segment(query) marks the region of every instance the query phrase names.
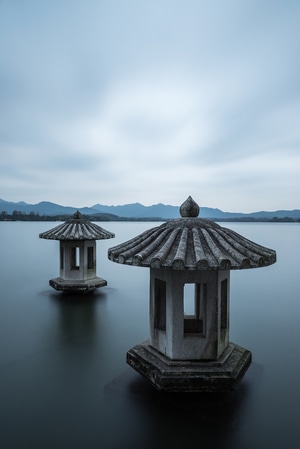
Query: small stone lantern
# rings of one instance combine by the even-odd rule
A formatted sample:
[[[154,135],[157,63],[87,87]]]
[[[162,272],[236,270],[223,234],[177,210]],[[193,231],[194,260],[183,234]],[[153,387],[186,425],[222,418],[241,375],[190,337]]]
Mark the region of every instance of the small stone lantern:
[[[218,391],[234,390],[251,363],[251,351],[229,341],[229,320],[230,270],[264,267],[276,262],[276,252],[261,246],[209,220],[198,218],[199,207],[190,196],[180,207],[181,218],[169,221],[158,227],[153,228],[126,242],[108,250],[108,258],[114,262],[143,267],[150,267],[150,339],[129,350],[127,354],[127,363],[146,378],[159,390],[185,392]]]
[[[81,293],[92,292],[97,288],[102,287],[107,285],[107,281],[101,278],[96,276],[96,240],[114,238],[114,234],[87,220],[82,218],[81,212],[77,211],[71,219],[62,224],[57,226],[50,230],[39,234],[39,238],[60,240],[60,277],[49,280],[50,286],[57,290],[68,292],[77,292]]]

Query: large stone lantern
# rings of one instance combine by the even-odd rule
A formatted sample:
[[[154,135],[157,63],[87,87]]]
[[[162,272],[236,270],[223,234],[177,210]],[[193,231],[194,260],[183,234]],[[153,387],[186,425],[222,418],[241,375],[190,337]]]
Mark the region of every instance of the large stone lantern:
[[[60,240],[60,277],[49,280],[50,286],[57,290],[68,292],[92,292],[97,288],[102,287],[107,285],[107,281],[101,278],[96,276],[96,240],[114,238],[114,234],[87,220],[82,218],[81,212],[77,211],[71,219],[62,224],[57,226],[50,230],[39,234],[39,238]]]
[[[169,221],[158,227],[153,228],[126,242],[108,250],[108,258],[114,262],[143,267],[150,267],[150,339],[129,350],[127,354],[127,363],[150,381],[157,389],[167,391],[220,391],[233,390],[244,375],[251,362],[251,351],[229,341],[230,270],[256,268],[270,265],[276,262],[276,253],[245,238],[233,231],[222,227],[209,220],[198,218],[199,207],[190,196],[180,207],[181,218]]]

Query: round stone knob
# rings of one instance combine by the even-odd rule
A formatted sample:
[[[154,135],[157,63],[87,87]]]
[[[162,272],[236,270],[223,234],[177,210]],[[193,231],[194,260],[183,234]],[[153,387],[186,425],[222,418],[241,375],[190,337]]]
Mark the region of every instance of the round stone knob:
[[[73,218],[76,219],[81,219],[82,217],[82,215],[78,210],[74,213]]]
[[[180,207],[180,213],[181,217],[196,217],[199,215],[200,209],[199,205],[195,202],[191,196],[189,196],[186,200]]]

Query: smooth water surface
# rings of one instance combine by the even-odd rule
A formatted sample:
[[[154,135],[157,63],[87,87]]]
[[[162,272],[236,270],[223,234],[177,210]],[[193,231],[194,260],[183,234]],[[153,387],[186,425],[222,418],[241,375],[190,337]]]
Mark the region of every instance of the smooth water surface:
[[[116,234],[116,238],[97,242],[97,274],[107,280],[108,286],[97,290],[94,295],[81,298],[63,295],[49,287],[48,280],[58,275],[58,256],[59,242],[38,239],[39,233],[54,227],[55,223],[0,222],[0,279],[1,285],[0,312],[0,431],[1,447],[8,449],[95,449],[108,449],[184,447],[254,449],[277,448],[297,449],[300,444],[299,417],[300,407],[300,349],[300,308],[299,283],[300,225],[295,223],[278,224],[258,223],[225,223],[221,225],[233,229],[251,240],[276,250],[277,264],[261,269],[232,271],[231,278],[230,340],[252,351],[253,362],[242,382],[235,392],[226,394],[161,394],[126,364],[126,350],[148,338],[149,269],[115,264],[107,259],[107,249],[161,223],[128,223],[106,222],[97,224]]]

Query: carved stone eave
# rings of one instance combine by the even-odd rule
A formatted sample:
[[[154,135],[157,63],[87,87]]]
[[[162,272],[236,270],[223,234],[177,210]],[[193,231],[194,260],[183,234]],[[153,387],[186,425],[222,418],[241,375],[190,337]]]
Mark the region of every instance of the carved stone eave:
[[[39,237],[44,239],[61,240],[98,240],[114,238],[116,236],[112,233],[93,223],[88,220],[82,218],[81,214],[78,212],[74,214],[73,218],[45,232],[39,234]]]
[[[235,232],[209,220],[193,217],[177,219],[167,222],[160,226],[146,231],[132,239],[108,250],[108,258],[115,262],[130,265],[157,268],[170,267],[176,270],[231,270],[253,268],[258,268],[270,265],[276,262],[276,252],[251,241]]]

